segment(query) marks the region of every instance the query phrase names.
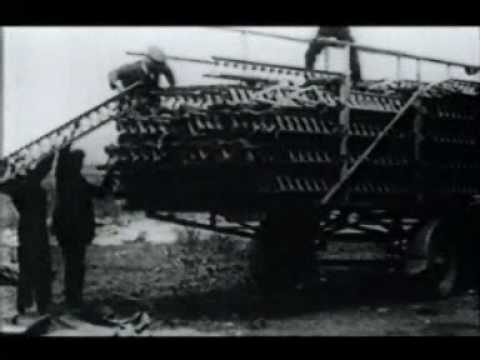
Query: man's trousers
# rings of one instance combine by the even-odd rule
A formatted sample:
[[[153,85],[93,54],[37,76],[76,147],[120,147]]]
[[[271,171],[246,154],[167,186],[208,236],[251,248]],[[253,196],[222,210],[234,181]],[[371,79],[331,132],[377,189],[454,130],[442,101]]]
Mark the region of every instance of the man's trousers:
[[[17,312],[22,313],[28,308],[32,306],[35,299],[39,313],[45,313],[51,300],[51,284],[52,276],[50,252],[49,246],[45,244],[33,244],[21,245],[17,248],[19,264],[19,278],[17,290]]]
[[[81,305],[83,301],[83,291],[85,272],[85,267],[86,243],[82,241],[68,241],[70,242],[65,242],[61,245],[63,256],[65,269],[64,276],[64,284],[65,288],[64,292],[67,304],[73,307],[77,307]],[[67,239],[70,240],[78,240],[76,239]]]

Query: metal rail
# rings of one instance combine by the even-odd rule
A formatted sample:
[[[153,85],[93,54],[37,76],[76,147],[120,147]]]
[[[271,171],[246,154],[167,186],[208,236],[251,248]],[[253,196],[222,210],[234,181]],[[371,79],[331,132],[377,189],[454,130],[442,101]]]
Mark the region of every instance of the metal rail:
[[[192,63],[196,63],[210,65],[215,65],[215,62],[211,60],[202,59],[198,58],[186,57],[181,56],[167,55],[167,59],[174,61],[188,62]],[[142,52],[131,51],[127,51],[126,53],[127,55],[138,56],[146,56],[146,53]]]
[[[435,57],[424,56],[408,52],[395,50],[385,49],[380,48],[346,41],[337,40],[326,38],[317,38],[313,40],[328,46],[347,47],[351,47],[363,52],[393,56],[399,58],[406,58],[422,62],[429,62],[436,63],[448,66],[453,66],[465,68],[469,68],[477,70],[480,70],[480,66],[451,60],[445,60]]]
[[[151,218],[167,222],[175,223],[184,226],[195,227],[200,229],[222,233],[224,233],[228,235],[232,235],[247,238],[251,238],[255,235],[248,232],[230,228],[225,228],[204,224],[197,222],[179,218],[175,216],[170,215],[170,216],[158,214],[159,213],[148,213],[147,216]]]
[[[273,85],[279,83],[277,82],[279,81],[266,78],[263,78],[251,76],[246,76],[230,74],[226,74],[220,73],[222,74],[204,74],[203,76],[207,78],[212,78],[226,80],[237,81],[241,81],[249,83],[260,83],[269,85]]]
[[[299,76],[306,73],[313,74],[335,77],[343,77],[343,74],[339,72],[328,71],[324,70],[310,70],[306,71],[306,69],[302,67],[295,66],[289,65],[285,65],[263,62],[254,61],[231,58],[215,56],[212,56],[216,65],[221,65],[228,66],[230,65],[234,67],[236,66],[249,67],[253,70],[257,70],[258,69],[262,71],[277,72],[281,74],[285,73],[287,75],[291,74]]]
[[[252,35],[261,37],[272,38],[276,39],[289,41],[303,43],[307,43],[311,41],[311,39],[303,38],[291,37],[293,36],[275,34],[262,32],[261,31],[247,30],[231,28],[223,27],[209,26],[208,29],[215,29],[247,35]]]
[[[305,68],[291,65],[279,64],[246,60],[216,56],[212,56],[212,60],[171,55],[166,58],[175,61],[194,63],[214,66],[235,67],[242,66],[240,67],[250,68],[250,70],[259,70],[259,71],[282,74],[300,76],[306,73],[335,77],[342,77],[343,73],[323,70],[316,70],[306,71]],[[145,56],[145,52],[127,51],[126,54],[136,56]]]
[[[480,70],[480,65],[477,65],[450,60],[446,60],[435,57],[425,56],[408,52],[381,48],[367,45],[321,37],[320,38],[308,39],[262,32],[258,31],[236,29],[220,27],[212,27],[210,28],[220,29],[224,31],[234,32],[256,36],[271,38],[302,43],[309,43],[312,41],[316,41],[328,46],[339,47],[344,47],[348,46],[364,52],[386,55],[402,58],[406,58],[421,61],[443,64],[447,66],[453,66]]]

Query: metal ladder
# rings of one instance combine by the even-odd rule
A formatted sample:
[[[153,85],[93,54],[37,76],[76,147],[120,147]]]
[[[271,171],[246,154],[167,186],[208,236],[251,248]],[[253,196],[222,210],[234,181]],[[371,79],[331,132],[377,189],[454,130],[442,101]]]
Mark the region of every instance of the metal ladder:
[[[65,123],[23,146],[1,159],[6,166],[4,181],[13,179],[33,169],[39,161],[99,128],[117,117],[122,111],[127,109],[122,106],[122,100],[126,100],[128,96],[141,86],[140,81],[126,88],[122,91]]]

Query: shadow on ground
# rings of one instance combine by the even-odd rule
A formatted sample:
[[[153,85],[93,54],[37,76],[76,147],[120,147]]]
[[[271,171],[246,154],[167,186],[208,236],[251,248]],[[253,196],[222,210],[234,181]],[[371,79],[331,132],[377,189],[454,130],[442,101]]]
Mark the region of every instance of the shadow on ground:
[[[121,296],[111,296],[102,300],[119,313],[131,313],[132,309],[148,311],[158,319],[165,320],[173,319],[189,321],[205,319],[221,321],[248,320],[259,318],[272,319],[278,319],[321,312],[355,309],[365,306],[372,308],[379,308],[402,304],[406,305],[426,301],[425,297],[414,290],[409,282],[404,279],[393,276],[373,274],[360,274],[352,272],[329,273],[329,281],[316,284],[305,290],[261,295],[252,284],[234,284],[228,287],[214,289],[209,291],[173,291],[167,295],[156,296],[140,301],[130,300]]]

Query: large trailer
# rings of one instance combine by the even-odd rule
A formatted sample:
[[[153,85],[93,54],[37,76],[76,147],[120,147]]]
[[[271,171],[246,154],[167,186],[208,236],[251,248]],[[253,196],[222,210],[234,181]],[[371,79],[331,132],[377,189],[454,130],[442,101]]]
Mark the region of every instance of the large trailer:
[[[127,199],[127,208],[144,210],[149,217],[255,239],[256,249],[251,272],[259,284],[266,289],[296,283],[316,267],[315,254],[320,252],[322,265],[366,264],[418,276],[433,295],[448,296],[471,274],[478,208],[475,197],[480,191],[480,83],[449,78],[435,83],[422,83],[419,69],[416,80],[366,81],[352,85],[348,65],[344,73],[325,70],[311,72],[305,81],[303,68],[218,57],[203,62],[215,66],[259,70],[265,77],[222,73],[208,76],[236,82],[232,84],[154,89],[137,84],[6,157],[12,176],[27,170],[42,157],[89,133],[108,121],[115,121],[119,133],[117,142],[105,148],[111,159],[106,167],[118,181],[117,195]],[[384,257],[369,259],[328,259],[328,243],[335,242],[375,242],[384,248]],[[448,72],[452,66],[474,69],[479,67],[328,39],[317,39],[326,45],[344,48],[347,66],[351,47],[367,52],[416,60],[419,67],[422,61],[444,64]],[[211,214],[209,223],[188,220],[178,215],[187,212],[207,212]],[[175,57],[181,61],[201,61]]]

